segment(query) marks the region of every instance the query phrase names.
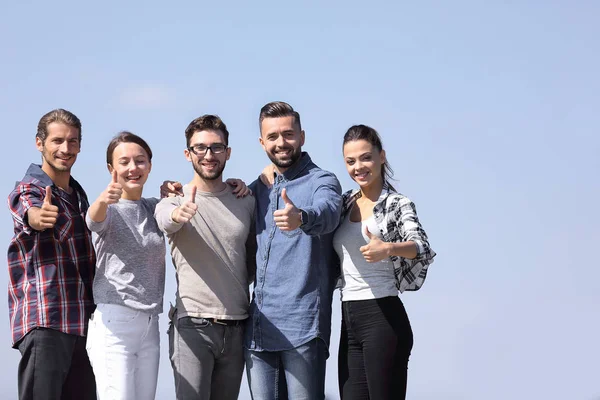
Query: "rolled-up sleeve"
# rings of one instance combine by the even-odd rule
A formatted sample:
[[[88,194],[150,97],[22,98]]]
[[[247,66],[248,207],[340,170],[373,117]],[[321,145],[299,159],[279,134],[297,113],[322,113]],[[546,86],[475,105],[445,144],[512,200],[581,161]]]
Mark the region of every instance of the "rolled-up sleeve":
[[[429,244],[428,237],[425,231],[421,225],[418,218],[415,203],[406,198],[400,202],[400,206],[396,210],[396,218],[397,227],[401,237],[402,241],[411,241],[415,243],[417,250],[417,254],[414,260],[417,261],[424,261],[433,259],[435,255]]]
[[[23,228],[23,232],[30,234],[36,231],[28,224],[27,212],[32,207],[42,208],[46,190],[34,185],[22,183],[16,186],[14,190],[10,194],[8,198],[8,203],[11,214],[15,223]]]

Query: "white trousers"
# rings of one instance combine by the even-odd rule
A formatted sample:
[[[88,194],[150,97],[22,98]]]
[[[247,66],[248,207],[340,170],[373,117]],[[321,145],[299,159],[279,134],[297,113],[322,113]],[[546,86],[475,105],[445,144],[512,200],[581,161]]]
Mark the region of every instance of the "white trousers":
[[[89,322],[88,334],[86,348],[94,372],[99,400],[151,400],[155,398],[159,364],[160,344],[158,316],[135,310],[124,306],[109,304],[99,304]]]

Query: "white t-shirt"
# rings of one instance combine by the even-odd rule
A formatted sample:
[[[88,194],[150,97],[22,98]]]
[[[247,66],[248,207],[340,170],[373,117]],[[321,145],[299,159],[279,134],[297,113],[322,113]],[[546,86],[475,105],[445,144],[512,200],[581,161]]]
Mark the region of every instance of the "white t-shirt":
[[[351,222],[349,211],[334,235],[333,242],[334,248],[340,259],[342,270],[342,286],[340,292],[342,301],[365,300],[399,295],[395,283],[394,270],[392,261],[387,259],[374,263],[368,263],[360,251],[360,247],[366,245],[369,241],[364,229],[368,227],[370,234],[381,238],[381,234],[377,226],[373,216],[361,222]]]

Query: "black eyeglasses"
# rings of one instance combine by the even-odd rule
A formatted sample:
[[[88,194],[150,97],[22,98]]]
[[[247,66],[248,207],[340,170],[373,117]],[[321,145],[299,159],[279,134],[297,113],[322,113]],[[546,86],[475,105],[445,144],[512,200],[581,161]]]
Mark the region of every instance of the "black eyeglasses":
[[[224,152],[228,148],[225,144],[219,143],[210,146],[206,146],[201,144],[192,146],[187,149],[195,154],[195,155],[200,156],[204,156],[206,155],[208,150],[209,150],[214,154],[220,154]]]

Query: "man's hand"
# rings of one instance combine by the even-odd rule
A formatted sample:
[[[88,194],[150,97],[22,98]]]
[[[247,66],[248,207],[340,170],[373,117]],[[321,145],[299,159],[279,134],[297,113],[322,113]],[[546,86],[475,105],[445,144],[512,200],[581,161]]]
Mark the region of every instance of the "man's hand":
[[[160,192],[161,198],[180,196],[184,197],[183,190],[183,185],[179,182],[175,181],[165,180],[160,187]]]
[[[56,224],[59,208],[51,204],[52,195],[51,186],[46,186],[46,194],[41,208],[31,207],[28,212],[29,225],[34,229],[38,231],[42,231],[48,229],[52,229]]]
[[[197,211],[198,207],[195,203],[195,198],[197,189],[196,186],[192,186],[190,199],[182,204],[182,205],[174,209],[171,215],[172,220],[177,223],[183,224],[191,220]]]
[[[228,178],[225,182],[229,185],[235,188],[232,192],[238,198],[242,197],[242,198],[248,195],[252,195],[252,190],[249,189],[245,183],[245,182],[240,179],[232,178]]]
[[[300,210],[294,205],[287,195],[285,187],[281,192],[281,196],[284,202],[285,206],[282,210],[278,210],[274,212],[274,220],[277,226],[283,231],[291,231],[296,229],[301,226],[302,223]]]
[[[275,168],[273,164],[269,164],[264,168],[259,177],[259,178],[263,184],[269,188],[273,186],[274,182],[274,178]]]
[[[369,228],[365,228],[365,233],[370,241],[365,246],[361,246],[359,250],[360,250],[364,257],[367,262],[372,263],[381,261],[389,257],[389,243],[384,242],[376,236],[372,235],[368,229]]]
[[[113,169],[112,175],[112,179],[111,181],[103,193],[101,194],[100,199],[101,202],[107,205],[114,204],[118,202],[122,195],[122,185],[117,182],[117,172]]]

